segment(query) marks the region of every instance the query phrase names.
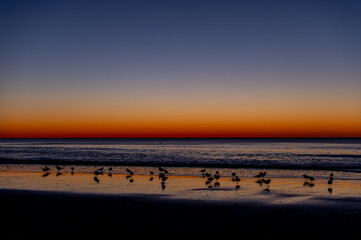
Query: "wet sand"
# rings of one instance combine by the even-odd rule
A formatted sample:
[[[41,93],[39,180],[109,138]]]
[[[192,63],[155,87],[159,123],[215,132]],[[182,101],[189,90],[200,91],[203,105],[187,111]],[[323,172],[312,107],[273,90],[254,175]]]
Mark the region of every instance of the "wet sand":
[[[218,181],[221,185],[217,187],[205,184],[206,177],[171,174],[163,185],[157,175],[130,175],[119,173],[98,175],[98,182],[94,180],[94,174],[85,171],[72,174],[65,170],[59,175],[53,172],[45,176],[40,172],[9,171],[6,167],[6,171],[0,172],[0,203],[3,209],[0,220],[1,234],[9,239],[22,239],[33,237],[38,239],[61,238],[106,238],[155,237],[159,238],[172,237],[212,237],[225,237],[253,239],[322,239],[338,237],[342,239],[361,239],[361,184],[360,180],[336,179],[332,186],[328,185],[326,179],[316,179],[314,186],[304,185],[303,178],[273,178],[270,186],[257,184],[255,178],[243,177],[238,183],[225,173]],[[331,186],[333,191],[327,191]]]
[[[130,237],[155,237],[159,238],[172,237],[213,237],[217,236],[241,238],[245,237],[273,239],[322,239],[339,237],[343,239],[360,239],[361,233],[359,226],[361,219],[361,199],[338,199],[329,204],[327,200],[323,200],[316,204],[298,204],[278,205],[263,203],[254,203],[246,200],[238,201],[211,201],[167,198],[166,195],[150,194],[122,195],[76,193],[1,189],[0,193],[1,205],[3,209],[1,220],[2,236],[6,236],[12,239],[23,239],[31,237],[38,239],[77,237],[83,239],[87,237],[115,237],[119,238]]]

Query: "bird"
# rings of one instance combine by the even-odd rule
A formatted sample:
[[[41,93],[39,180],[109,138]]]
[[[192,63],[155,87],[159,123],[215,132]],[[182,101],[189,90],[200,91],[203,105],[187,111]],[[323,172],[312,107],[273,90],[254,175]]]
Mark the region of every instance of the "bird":
[[[333,178],[334,176],[334,174],[332,172],[330,175],[330,178]]]
[[[219,182],[215,182],[214,185],[215,187],[219,187],[220,185],[220,183]]]
[[[331,193],[332,193],[333,188],[332,190],[332,188],[328,188],[328,192]]]
[[[331,184],[329,185],[333,184],[333,178],[332,178],[328,180],[328,184]]]
[[[49,169],[46,165],[45,167],[41,169],[45,172],[46,172],[50,170],[50,167]]]
[[[259,178],[263,177],[262,176],[262,170],[260,173],[254,176],[254,177]]]
[[[94,180],[97,184],[98,183],[101,181],[97,178],[99,177],[94,176]]]
[[[164,176],[161,178],[162,182],[165,182],[168,178],[169,177]]]
[[[264,172],[261,171],[260,173],[253,177],[260,178],[261,178],[265,176],[266,175],[266,171]]]
[[[132,172],[129,168],[124,169],[129,173]]]
[[[56,175],[57,177],[63,174],[61,172],[57,172]]]
[[[100,174],[96,169],[94,172],[95,175],[99,175]]]
[[[234,181],[239,182],[241,180],[237,175],[234,180]]]
[[[217,181],[220,177],[220,175],[219,174],[215,174],[214,177]]]
[[[71,170],[74,171],[74,167],[71,167]]]
[[[231,176],[234,177],[236,176],[236,173],[232,172],[234,173],[231,173]]]
[[[63,169],[63,168],[57,165],[56,164],[56,169],[59,171]]]
[[[315,180],[314,177],[306,175],[307,174],[303,174],[303,176],[305,179],[305,180],[309,179],[311,182]]]
[[[165,169],[160,166],[159,165],[159,170],[160,172],[164,172]]]
[[[271,179],[266,180],[262,179],[262,182],[268,185],[270,184],[271,180]]]
[[[112,171],[114,169],[111,167],[107,169],[110,171]]]
[[[152,175],[155,173],[152,171],[149,172],[151,176]]]
[[[240,185],[236,185],[235,188],[236,190],[240,188]]]
[[[104,167],[102,167],[97,170],[99,171],[103,171]]]
[[[51,173],[47,172],[43,174],[42,177],[46,177]]]
[[[201,173],[205,173],[206,171],[206,169],[204,169],[200,170]]]

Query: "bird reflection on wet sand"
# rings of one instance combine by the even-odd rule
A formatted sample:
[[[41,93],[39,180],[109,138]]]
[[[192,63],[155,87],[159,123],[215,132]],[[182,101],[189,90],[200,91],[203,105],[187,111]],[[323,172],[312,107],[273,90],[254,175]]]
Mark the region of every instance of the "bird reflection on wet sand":
[[[201,173],[200,178],[204,179],[205,189],[212,189],[218,188],[223,190],[229,188],[229,183],[227,181],[230,181],[234,183],[233,188],[237,190],[241,189],[241,185],[238,183],[242,180],[240,176],[238,176],[236,172],[230,172],[227,174],[225,174],[225,178],[222,178],[219,170],[213,170],[201,169],[197,172]],[[266,179],[264,178],[267,173],[262,171],[257,174],[252,176],[258,178],[256,182],[261,187],[261,191],[267,192],[271,192],[271,184],[272,180],[270,178]],[[102,167],[100,168],[96,168],[93,173],[93,183],[101,183],[101,177],[105,172],[109,178],[113,176],[113,167],[106,168]],[[170,176],[169,171],[163,167],[158,167],[158,177],[160,184],[161,190],[167,190],[167,183]],[[315,187],[315,177],[305,174],[299,177],[304,179],[303,186],[306,187]],[[134,183],[135,179],[135,175],[134,171],[129,168],[124,168],[125,172],[125,179],[130,183]],[[326,181],[328,185],[327,192],[332,195],[333,191],[334,175],[335,174],[331,173]],[[54,172],[56,177],[66,175],[67,167],[61,167],[57,165]],[[43,173],[41,176],[44,178],[51,175],[51,169],[47,165],[41,168]],[[149,176],[148,181],[150,182],[154,181],[157,172],[153,170],[149,171],[143,176]],[[70,174],[73,175],[75,170],[75,167],[69,167]],[[227,179],[226,184],[222,183]],[[119,173],[114,173],[114,174],[119,175]],[[142,173],[138,176],[142,176]]]

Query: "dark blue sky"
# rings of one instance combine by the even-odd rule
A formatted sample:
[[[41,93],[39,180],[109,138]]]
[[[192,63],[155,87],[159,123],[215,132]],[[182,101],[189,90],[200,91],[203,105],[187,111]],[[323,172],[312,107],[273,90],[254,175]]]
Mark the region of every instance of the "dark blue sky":
[[[1,2],[1,61],[5,71],[11,74],[10,70],[35,72],[40,71],[75,74],[114,72],[129,74],[140,71],[149,74],[159,71],[182,74],[190,71],[199,74],[214,72],[251,72],[276,73],[282,71],[298,74],[305,72],[328,72],[332,69],[347,74],[357,73],[361,62],[361,27],[360,1],[11,1]]]

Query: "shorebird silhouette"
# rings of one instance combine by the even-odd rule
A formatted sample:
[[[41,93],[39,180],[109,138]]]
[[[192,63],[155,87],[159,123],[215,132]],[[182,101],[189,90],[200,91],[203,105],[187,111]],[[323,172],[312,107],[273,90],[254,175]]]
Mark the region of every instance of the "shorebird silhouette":
[[[42,177],[46,177],[51,174],[48,172],[44,173],[42,176]]]
[[[332,188],[328,188],[328,192],[331,193],[332,193],[333,189]]]
[[[235,188],[237,191],[240,187],[240,185],[236,185]]]
[[[169,178],[165,176],[162,176],[161,181],[164,182]]]
[[[96,169],[94,172],[94,173],[96,176],[100,174],[100,171],[99,173]]]
[[[60,172],[57,172],[56,175],[57,177],[61,175],[64,175]]]
[[[306,175],[307,174],[303,174],[303,176],[305,179],[306,181],[307,179],[310,180],[312,182],[315,180],[314,177]]]
[[[206,171],[206,169],[204,169],[200,170],[201,173],[205,173]]]
[[[96,169],[99,171],[103,171],[104,167],[100,167],[102,168]]]
[[[45,172],[46,172],[50,170],[50,167],[49,169],[46,165],[45,167],[41,169]]]
[[[268,185],[270,184],[271,180],[272,179],[264,180],[266,179],[262,179],[262,182]]]
[[[59,171],[63,169],[63,168],[57,165],[56,164],[56,169]]]
[[[109,170],[107,171],[112,171],[114,169],[111,167],[107,169]]]
[[[234,180],[234,181],[239,182],[241,180],[237,175]]]
[[[254,177],[258,178],[262,178],[266,175],[266,171],[264,172],[261,171],[260,173],[254,176]]]
[[[129,173],[132,172],[129,168],[124,169]]]
[[[334,175],[332,172],[330,175],[330,179],[328,180],[328,184],[332,184],[334,179]]]
[[[149,172],[151,176],[152,175],[155,173],[152,171]]]
[[[160,172],[164,172],[166,170],[160,166],[158,167],[160,168],[158,168]]]
[[[95,177],[93,178],[96,183],[99,183],[100,181],[97,176],[93,176]]]

